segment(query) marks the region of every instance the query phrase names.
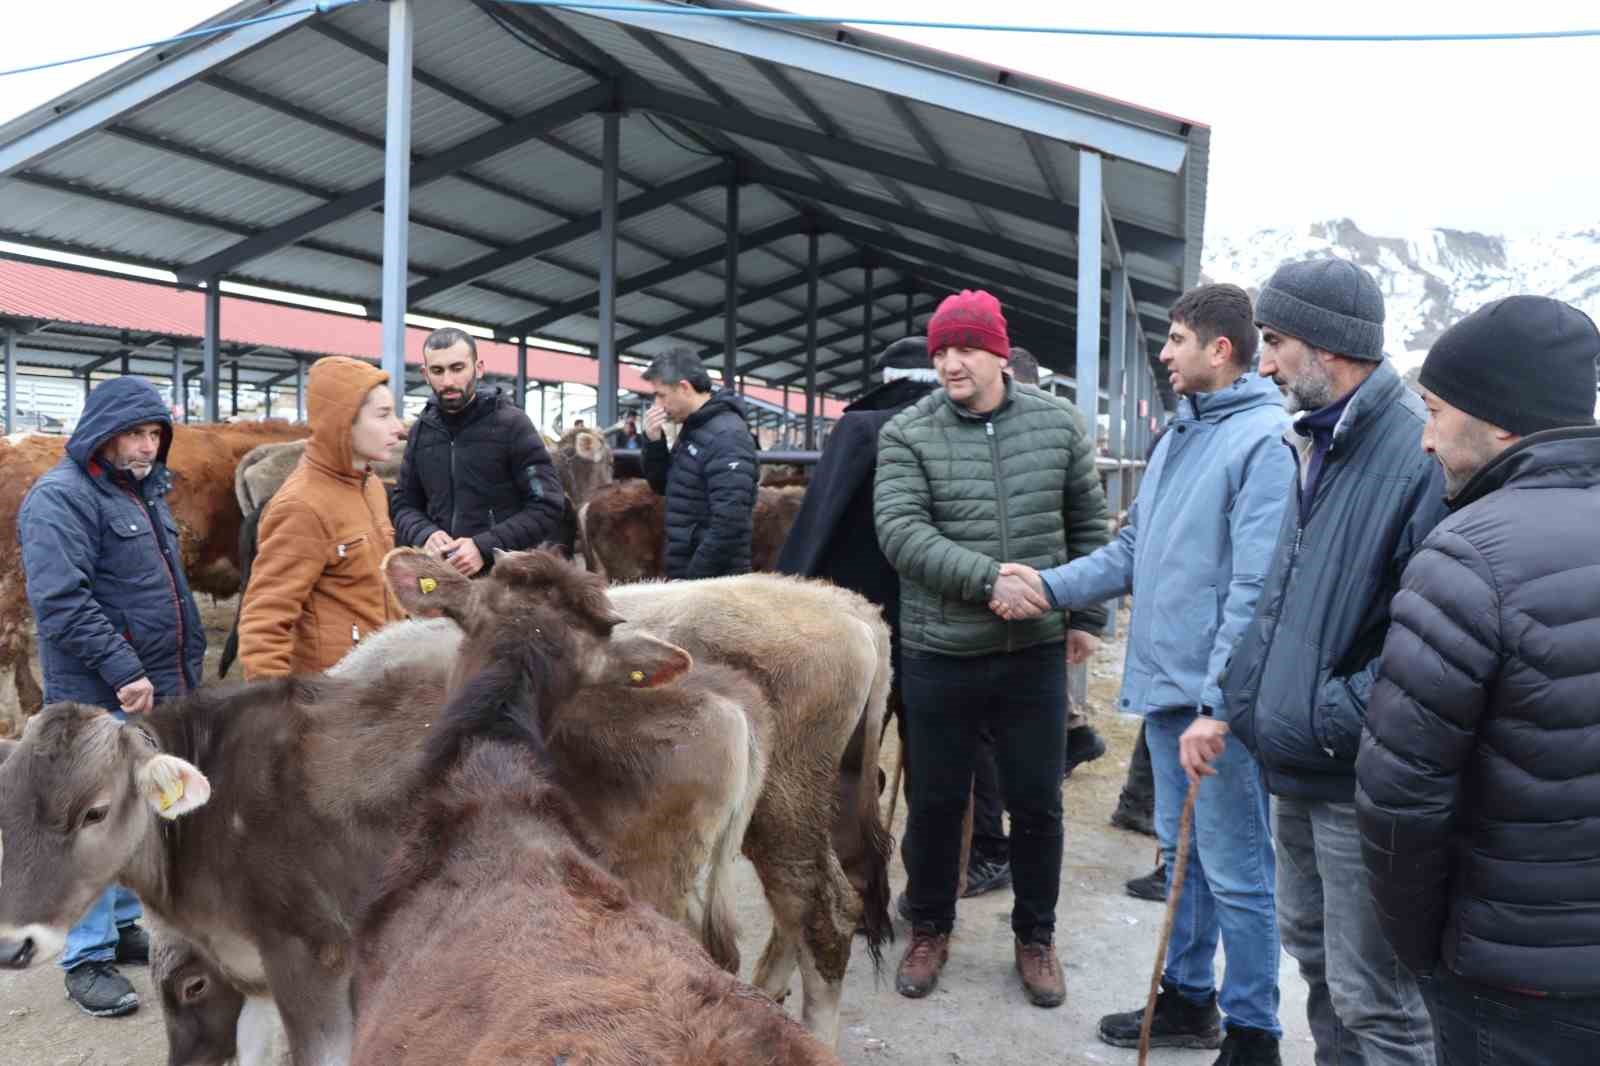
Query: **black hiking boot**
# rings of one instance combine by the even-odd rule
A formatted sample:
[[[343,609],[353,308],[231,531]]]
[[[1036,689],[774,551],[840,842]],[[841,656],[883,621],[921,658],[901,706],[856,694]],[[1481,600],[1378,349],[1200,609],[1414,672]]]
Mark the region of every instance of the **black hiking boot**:
[[[1120,798],[1118,804],[1110,818],[1110,824],[1115,827],[1153,837],[1156,836],[1151,805],[1139,803],[1130,799],[1125,791]]]
[[[1137,899],[1159,902],[1165,902],[1167,898],[1167,872],[1164,863],[1159,865],[1149,874],[1125,882],[1125,894]]]
[[[1283,1066],[1279,1051],[1279,1040],[1266,1031],[1230,1024],[1219,1055],[1212,1066]]]
[[[119,928],[118,932],[119,936],[116,949],[115,962],[122,965],[149,965],[149,938],[147,932],[137,924],[130,924]]]
[[[35,944],[31,938],[23,938],[19,940],[0,939],[0,968],[13,969],[27,969],[35,953]]]
[[[1012,873],[1009,861],[995,861],[983,859],[974,859],[969,862],[966,883],[961,898],[971,898],[1010,886],[1012,882]]]
[[[1076,766],[1096,760],[1105,754],[1107,747],[1103,738],[1090,726],[1083,726],[1068,731],[1065,753],[1065,766],[1063,778],[1070,777]]]
[[[130,982],[120,974],[112,963],[104,961],[92,961],[81,964],[66,973],[65,984],[68,998],[84,1012],[96,1017],[116,1017],[133,1013],[139,1006],[139,999]]]
[[[1150,1042],[1151,1048],[1164,1047],[1215,1049],[1224,1043],[1220,1014],[1217,1008],[1215,994],[1199,1005],[1188,1001],[1164,981],[1155,1006]],[[1102,1041],[1113,1046],[1131,1048],[1138,1047],[1144,1015],[1143,1007],[1136,1010],[1104,1016],[1099,1022],[1098,1035]]]

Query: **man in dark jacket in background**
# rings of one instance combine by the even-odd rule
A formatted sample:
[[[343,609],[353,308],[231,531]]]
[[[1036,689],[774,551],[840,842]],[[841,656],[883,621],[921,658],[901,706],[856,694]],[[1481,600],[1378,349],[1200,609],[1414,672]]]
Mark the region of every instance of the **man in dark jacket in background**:
[[[1443,469],[1452,514],[1428,535],[1404,572],[1357,763],[1356,807],[1381,925],[1400,960],[1418,975],[1433,975],[1428,991],[1441,1065],[1467,1066],[1489,1061],[1517,1066],[1589,1066],[1600,1053],[1600,480],[1600,432],[1593,417],[1600,335],[1587,315],[1553,299],[1519,295],[1488,304],[1437,339],[1421,369],[1420,386],[1430,416],[1421,443]]]
[[[18,527],[27,592],[36,620],[46,703],[72,701],[103,707],[118,717],[149,712],[156,705],[182,696],[200,684],[206,643],[204,631],[182,567],[177,525],[163,498],[171,481],[165,465],[172,438],[171,416],[161,394],[143,378],[121,377],[102,384],[91,391],[65,456],[30,488],[18,513]],[[112,886],[69,933],[61,960],[69,999],[92,1016],[119,1016],[138,1009],[138,996],[114,964],[148,962],[148,939],[136,923],[142,914],[137,898],[119,886]]]
[[[1286,391],[1288,410],[1298,416],[1288,434],[1300,474],[1254,614],[1222,675],[1223,712],[1196,720],[1180,740],[1180,760],[1192,779],[1223,751],[1231,731],[1260,761],[1269,791],[1276,797],[1277,903],[1281,940],[1309,985],[1308,1014],[1320,1066],[1433,1066],[1433,1038],[1417,983],[1399,964],[1380,930],[1362,864],[1354,805],[1356,751],[1389,620],[1389,605],[1412,554],[1444,514],[1440,472],[1418,446],[1425,417],[1421,402],[1382,355],[1384,300],[1373,278],[1348,261],[1327,258],[1281,265],[1256,298],[1256,317],[1263,343],[1259,369]]]
[[[670,579],[692,579],[745,573],[751,570],[752,526],[758,475],[755,445],[742,401],[731,391],[712,392],[711,380],[700,359],[686,348],[676,348],[658,357],[642,375],[653,386],[657,402],[646,412],[644,431],[646,440],[642,454],[645,476],[654,491],[666,498],[665,535],[665,570]],[[681,426],[676,443],[669,452],[664,437],[664,425],[669,420]]]
[[[396,545],[420,547],[447,558],[455,569],[469,577],[493,566],[493,549],[526,550],[558,538],[566,501],[542,438],[515,399],[478,383],[484,369],[471,334],[447,327],[430,334],[423,346],[424,375],[435,395],[410,430],[391,507]]]

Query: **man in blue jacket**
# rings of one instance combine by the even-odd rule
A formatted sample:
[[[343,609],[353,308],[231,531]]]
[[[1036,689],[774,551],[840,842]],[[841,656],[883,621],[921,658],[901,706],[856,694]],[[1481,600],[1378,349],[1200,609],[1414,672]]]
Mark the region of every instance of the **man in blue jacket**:
[[[1142,715],[1155,779],[1156,823],[1164,857],[1170,869],[1188,784],[1180,759],[1180,739],[1193,722],[1214,715],[1223,703],[1217,679],[1255,609],[1293,480],[1293,463],[1280,438],[1289,424],[1279,389],[1250,370],[1258,341],[1248,294],[1234,285],[1206,285],[1186,293],[1170,311],[1170,331],[1161,355],[1180,400],[1179,412],[1154,452],[1127,523],[1116,539],[1092,554],[1041,573],[1008,566],[1044,592],[1056,608],[1076,609],[1132,592],[1134,599],[1120,707]],[[1235,739],[1227,742],[1196,802],[1192,862],[1176,917],[1150,1036],[1152,1046],[1222,1048],[1219,1065],[1278,1066],[1279,943],[1274,906],[1274,867],[1267,794],[1255,758]],[[1144,1011],[1139,1009],[1102,1018],[1099,1037],[1114,1046],[1138,1046]],[[1214,964],[1219,934],[1228,958],[1219,1001]],[[1228,1019],[1224,1037],[1218,1003]]]
[[[63,459],[31,486],[17,519],[28,598],[36,619],[46,703],[72,701],[104,707],[117,716],[147,713],[158,703],[177,698],[200,684],[206,637],[182,568],[177,525],[163,498],[171,482],[165,464],[172,437],[171,417],[159,392],[142,378],[122,377],[93,389]],[[148,962],[148,940],[136,923],[142,913],[136,898],[119,886],[108,890],[69,934],[61,961],[70,1000],[94,1016],[122,1016],[138,1008],[137,994],[113,964]]]
[[[1320,1065],[1431,1066],[1436,1061],[1429,1019],[1417,984],[1384,937],[1362,859],[1354,802],[1356,756],[1390,621],[1390,606],[1412,555],[1446,513],[1443,480],[1436,463],[1419,447],[1426,415],[1422,402],[1383,357],[1383,297],[1372,277],[1349,261],[1327,258],[1281,265],[1257,297],[1256,318],[1264,344],[1260,370],[1284,387],[1295,422],[1289,440],[1299,475],[1254,617],[1238,643],[1221,683],[1226,712],[1193,727],[1183,743],[1186,764],[1198,772],[1221,746],[1237,738],[1257,756],[1276,802],[1274,829],[1278,861],[1277,905],[1283,946],[1298,962],[1309,987],[1308,1016]]]

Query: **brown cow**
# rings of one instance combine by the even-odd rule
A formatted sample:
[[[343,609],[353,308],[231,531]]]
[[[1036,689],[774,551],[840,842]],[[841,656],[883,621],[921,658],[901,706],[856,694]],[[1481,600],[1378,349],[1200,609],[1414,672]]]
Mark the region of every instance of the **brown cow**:
[[[274,1045],[280,1023],[270,999],[246,996],[230,984],[218,968],[187,940],[158,924],[151,922],[151,977],[160,994],[168,1041],[168,1066],[221,1066],[234,1061],[240,1066],[272,1066],[277,1060]]]
[[[664,532],[665,502],[643,479],[628,479],[599,486],[579,510],[579,535],[587,566],[617,584],[664,577]],[[774,570],[779,553],[803,502],[804,485],[777,487],[759,486],[752,516],[752,569],[763,572]]]
[[[237,592],[239,578],[237,550],[241,513],[235,498],[234,471],[242,456],[261,443],[305,437],[306,426],[276,420],[198,425],[175,424],[168,463],[174,482],[167,499],[179,526],[182,561],[193,591],[229,597]],[[26,597],[17,527],[19,504],[35,480],[65,455],[66,436],[31,435],[0,441],[0,677],[9,671],[14,678],[19,714],[0,713],[0,736],[13,732],[13,722],[38,711],[44,697],[29,662],[34,644],[32,617]]]
[[[639,902],[597,860],[601,853],[560,778],[560,758],[547,751],[540,728],[577,690],[599,652],[617,622],[599,582],[541,552],[500,556],[489,580],[470,585],[424,555],[390,556],[390,578],[418,606],[432,596],[467,629],[455,697],[438,722],[422,757],[415,827],[390,864],[356,934],[354,1066],[544,1064],[699,1066],[822,1066],[839,1060],[768,999],[719,969],[680,927]],[[688,668],[681,650],[664,648],[658,664],[640,663],[639,683],[662,680]]]

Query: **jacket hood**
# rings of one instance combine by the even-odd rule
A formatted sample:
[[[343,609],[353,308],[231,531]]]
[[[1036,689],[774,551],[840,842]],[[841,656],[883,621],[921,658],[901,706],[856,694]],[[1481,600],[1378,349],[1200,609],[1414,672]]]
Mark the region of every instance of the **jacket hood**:
[[[1520,487],[1588,487],[1600,483],[1600,426],[1552,429],[1529,435],[1506,450],[1475,474],[1455,497],[1447,502],[1451,510],[1457,511],[1513,483]]]
[[[306,453],[310,459],[331,472],[343,476],[355,476],[352,437],[353,422],[372,388],[389,383],[387,373],[363,361],[341,356],[319,359],[308,372],[307,411],[311,434]]]
[[[684,429],[705,423],[722,411],[727,411],[737,415],[740,419],[749,422],[748,411],[742,399],[733,391],[725,389],[714,392],[709,400],[697,411],[684,421]]]
[[[910,405],[938,388],[937,383],[907,379],[898,379],[880,385],[864,393],[844,409],[845,413],[892,410]]]
[[[90,392],[77,425],[67,444],[67,453],[81,467],[87,470],[89,463],[104,444],[115,435],[142,424],[156,422],[162,425],[162,440],[157,456],[158,465],[166,462],[172,439],[172,419],[165,400],[157,389],[143,378],[126,376],[112,379],[97,386]]]
[[[1271,379],[1251,371],[1243,374],[1230,385],[1214,393],[1182,397],[1179,402],[1179,417],[1189,417],[1206,422],[1216,422],[1240,412],[1261,407],[1284,407],[1282,391]]]

